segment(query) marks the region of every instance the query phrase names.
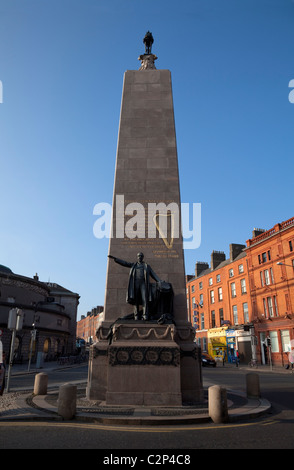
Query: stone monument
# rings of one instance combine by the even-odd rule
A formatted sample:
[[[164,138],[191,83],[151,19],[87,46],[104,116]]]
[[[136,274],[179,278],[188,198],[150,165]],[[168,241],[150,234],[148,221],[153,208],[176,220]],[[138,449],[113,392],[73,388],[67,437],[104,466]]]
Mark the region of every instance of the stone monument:
[[[125,72],[122,99],[115,173],[111,235],[109,249],[103,321],[97,332],[97,342],[92,345],[90,351],[87,399],[98,400],[113,405],[179,406],[202,402],[203,396],[200,350],[195,342],[195,332],[188,320],[182,235],[179,178],[171,79],[170,70],[157,70],[154,63],[157,58],[151,51],[153,42],[153,35],[148,31],[144,38],[145,54],[140,55],[141,66],[139,70],[129,70]]]

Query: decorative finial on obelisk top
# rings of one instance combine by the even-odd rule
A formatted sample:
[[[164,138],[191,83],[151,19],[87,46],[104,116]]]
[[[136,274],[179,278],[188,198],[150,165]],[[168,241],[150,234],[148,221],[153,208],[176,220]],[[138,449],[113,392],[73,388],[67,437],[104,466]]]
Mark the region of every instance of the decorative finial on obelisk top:
[[[156,69],[154,62],[157,58],[157,56],[151,53],[152,45],[154,41],[154,39],[151,32],[147,31],[143,40],[143,42],[145,45],[145,54],[140,55],[138,59],[139,60],[141,61],[141,68],[140,66],[139,70],[153,69]]]

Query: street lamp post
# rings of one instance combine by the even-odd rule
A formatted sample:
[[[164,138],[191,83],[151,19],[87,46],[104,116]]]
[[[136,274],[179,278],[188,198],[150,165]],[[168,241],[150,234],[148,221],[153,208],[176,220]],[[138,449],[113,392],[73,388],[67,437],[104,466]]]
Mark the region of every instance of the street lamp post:
[[[279,265],[291,267],[294,269],[294,265],[290,265],[282,262],[277,262],[277,265]]]
[[[32,355],[33,345],[37,338],[37,328],[36,330],[37,314],[40,305],[41,306],[51,305],[55,305],[63,309],[65,309],[66,308],[62,305],[54,301],[54,298],[47,298],[47,300],[37,302],[34,307],[34,318],[32,326],[33,328],[31,331],[31,340],[29,358],[28,369],[28,373],[30,370]],[[37,342],[36,345],[37,347]]]
[[[33,330],[31,330],[31,337],[30,352],[29,356],[28,371],[29,373],[30,369],[32,356],[33,344],[36,339],[36,335],[37,331],[35,328],[35,323],[32,324]]]
[[[9,314],[8,323],[8,329],[12,330],[11,349],[10,347],[9,365],[7,379],[7,392],[9,392],[10,380],[11,374],[11,370],[13,363],[14,350],[14,346],[16,335],[16,331],[18,331],[22,329],[23,319],[23,314],[22,310],[18,308],[15,308],[10,310]]]

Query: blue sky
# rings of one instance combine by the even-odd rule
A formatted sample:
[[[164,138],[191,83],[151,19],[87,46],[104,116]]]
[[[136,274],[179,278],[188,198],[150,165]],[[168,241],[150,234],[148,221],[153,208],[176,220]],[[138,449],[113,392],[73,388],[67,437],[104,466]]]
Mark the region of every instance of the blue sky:
[[[294,216],[293,202],[294,104],[289,101],[289,81],[294,78],[294,1],[288,0],[148,0],[0,0],[0,78],[3,89],[3,101],[0,105],[0,263],[10,267],[14,272],[31,277],[37,272],[41,280],[55,282],[81,295],[78,317],[97,305],[103,305],[105,284],[108,240],[97,240],[93,234],[93,207],[99,202],[112,202],[112,197],[123,75],[126,70],[137,70],[140,65],[137,57],[145,51],[142,40],[147,30],[152,31],[154,38],[153,52],[158,56],[157,69],[171,69],[172,77],[182,202],[202,203],[201,245],[198,249],[185,251],[186,274],[193,274],[195,261],[209,261],[212,250],[228,251],[230,243],[245,243],[255,227],[269,229],[276,223]]]

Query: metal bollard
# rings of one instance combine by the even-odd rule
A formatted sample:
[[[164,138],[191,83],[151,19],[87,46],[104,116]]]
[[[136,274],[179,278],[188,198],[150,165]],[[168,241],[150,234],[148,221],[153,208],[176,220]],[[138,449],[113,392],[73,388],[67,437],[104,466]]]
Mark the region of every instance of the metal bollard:
[[[209,415],[214,423],[223,423],[228,422],[229,418],[228,414],[227,401],[227,394],[226,389],[220,386],[216,385],[208,388],[208,395]]]
[[[58,407],[58,414],[67,420],[73,419],[75,415],[76,411],[76,396],[77,386],[68,383],[63,385],[59,388]]]
[[[256,373],[248,373],[246,376],[246,385],[247,397],[250,398],[260,398],[260,388],[259,375]]]
[[[45,373],[38,373],[37,375],[36,373],[34,384],[34,395],[46,395],[47,393],[48,379],[48,375]]]

